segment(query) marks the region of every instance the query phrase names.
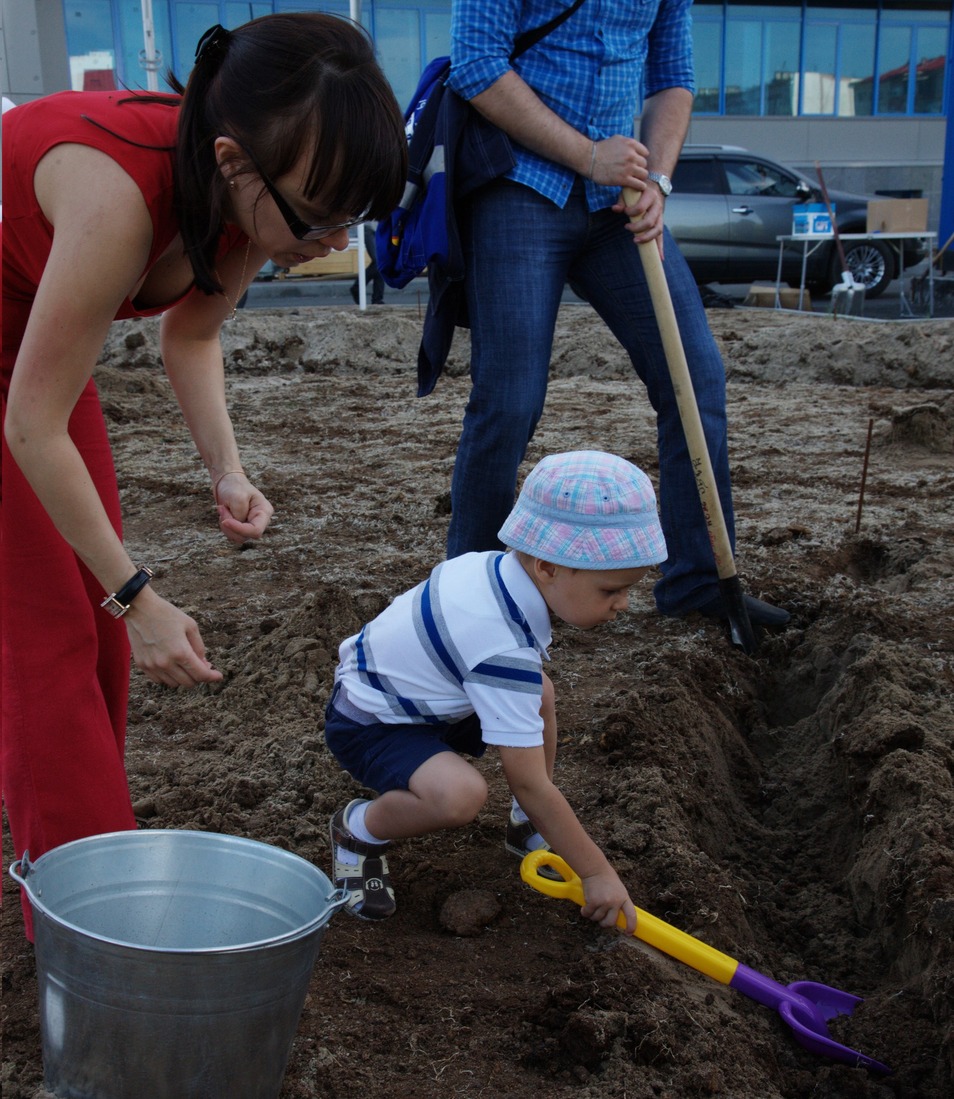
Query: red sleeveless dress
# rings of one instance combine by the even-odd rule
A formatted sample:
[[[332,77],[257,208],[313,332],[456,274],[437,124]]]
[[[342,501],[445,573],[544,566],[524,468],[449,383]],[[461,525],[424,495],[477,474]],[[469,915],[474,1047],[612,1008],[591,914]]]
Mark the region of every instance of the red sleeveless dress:
[[[123,761],[131,652],[125,627],[98,606],[106,594],[53,525],[3,442],[0,520],[0,598],[2,602],[2,740],[0,744],[0,781],[17,858],[27,849],[32,861],[53,847],[84,836],[136,828]],[[16,108],[3,116],[3,299],[0,389],[5,413],[7,391],[34,297],[50,252],[53,229],[40,210],[32,185],[37,162],[57,143],[79,143],[100,149],[120,164],[140,188],[152,219],[154,238],[147,270],[178,233],[173,207],[173,154],[178,114],[177,106],[132,100],[125,92],[76,93],[64,92]],[[68,426],[117,533],[121,536],[119,494],[103,416],[92,379],[75,407]],[[126,299],[116,319],[157,314],[169,307],[142,310]],[[31,913],[24,899],[27,935],[32,938]]]

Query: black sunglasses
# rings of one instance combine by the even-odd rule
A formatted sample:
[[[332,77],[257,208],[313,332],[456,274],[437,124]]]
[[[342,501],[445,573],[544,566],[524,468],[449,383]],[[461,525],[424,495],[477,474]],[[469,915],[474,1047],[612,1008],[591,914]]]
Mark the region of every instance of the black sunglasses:
[[[359,216],[338,224],[322,226],[312,226],[300,219],[261,168],[250,151],[233,138],[246,154],[293,235],[300,240],[317,240],[333,234],[343,229],[349,229],[359,225],[368,220],[368,210]]]

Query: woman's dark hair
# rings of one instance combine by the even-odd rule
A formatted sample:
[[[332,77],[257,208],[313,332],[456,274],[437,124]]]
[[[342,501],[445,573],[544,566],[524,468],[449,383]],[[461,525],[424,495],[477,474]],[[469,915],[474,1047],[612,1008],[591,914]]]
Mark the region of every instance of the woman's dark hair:
[[[195,66],[184,89],[177,134],[175,206],[186,251],[193,268],[196,284],[208,294],[222,289],[215,271],[216,249],[223,227],[227,185],[217,164],[214,143],[219,136],[233,137],[273,181],[292,170],[304,150],[312,149],[312,161],[304,181],[303,196],[310,201],[320,194],[330,213],[384,218],[398,203],[404,189],[407,167],[407,146],[402,115],[389,84],[374,57],[373,44],[364,30],[348,19],[321,13],[289,13],[264,16],[229,32],[221,30],[208,44],[204,38]],[[241,171],[255,171],[251,163],[243,163]]]

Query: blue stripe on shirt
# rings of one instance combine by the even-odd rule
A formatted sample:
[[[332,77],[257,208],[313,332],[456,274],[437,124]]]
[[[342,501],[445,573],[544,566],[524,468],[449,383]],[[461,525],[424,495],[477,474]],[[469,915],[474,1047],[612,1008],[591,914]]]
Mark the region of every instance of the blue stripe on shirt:
[[[432,600],[432,581],[439,579],[439,569],[423,586],[419,606],[421,621],[429,647],[432,660],[438,661],[458,684],[462,684],[466,673],[466,668],[462,669],[458,666],[445,643],[443,633],[435,615]]]
[[[356,662],[359,675],[369,684],[387,698],[391,709],[396,710],[420,722],[429,723],[438,723],[441,719],[425,712],[410,699],[402,696],[390,689],[390,685],[377,673],[369,669],[366,637],[367,625],[361,632],[356,642]]]
[[[519,607],[504,584],[501,573],[501,563],[505,555],[501,554],[492,559],[496,587],[506,607],[511,619],[515,624],[520,632],[520,644],[530,648],[536,648],[535,639],[525,618]]]
[[[542,683],[542,672],[539,666],[524,662],[499,660],[495,662],[482,662],[476,666],[468,677],[468,682],[481,682],[488,685],[496,685],[505,680],[510,689],[524,691],[528,693],[539,693]]]

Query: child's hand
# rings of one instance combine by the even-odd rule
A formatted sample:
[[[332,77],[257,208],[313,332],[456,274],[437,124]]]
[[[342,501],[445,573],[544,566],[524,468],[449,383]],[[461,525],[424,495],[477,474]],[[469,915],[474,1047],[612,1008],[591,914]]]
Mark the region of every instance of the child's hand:
[[[581,910],[583,916],[597,922],[603,927],[610,928],[617,925],[618,916],[622,911],[625,921],[625,931],[629,934],[634,934],[636,926],[636,914],[634,906],[618,876],[611,868],[606,871],[583,878],[583,884],[585,903]]]

